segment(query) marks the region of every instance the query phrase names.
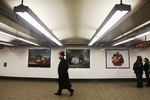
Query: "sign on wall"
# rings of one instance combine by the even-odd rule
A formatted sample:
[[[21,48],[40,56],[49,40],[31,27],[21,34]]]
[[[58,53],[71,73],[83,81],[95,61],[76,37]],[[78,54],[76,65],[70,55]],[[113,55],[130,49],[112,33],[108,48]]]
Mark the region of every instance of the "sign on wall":
[[[107,49],[106,52],[106,68],[129,68],[129,50],[123,49],[114,50],[112,49]]]
[[[67,49],[66,52],[66,60],[68,61],[70,69],[71,68],[90,68],[90,50],[88,49]]]
[[[29,53],[28,57],[29,55],[28,62],[28,67],[37,67],[46,68],[50,68],[50,65],[51,53],[50,49],[29,49]]]

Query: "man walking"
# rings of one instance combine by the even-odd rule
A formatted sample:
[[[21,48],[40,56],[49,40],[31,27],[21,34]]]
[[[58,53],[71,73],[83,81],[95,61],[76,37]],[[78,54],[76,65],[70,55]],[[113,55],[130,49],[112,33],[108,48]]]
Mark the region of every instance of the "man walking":
[[[74,91],[75,90],[70,87],[72,86],[69,79],[68,70],[69,66],[66,60],[67,59],[64,59],[65,54],[64,53],[62,50],[59,54],[58,52],[60,61],[58,68],[58,77],[59,75],[58,80],[59,88],[57,92],[56,91],[55,95],[61,95],[63,89],[68,89],[69,93],[70,91],[70,96],[72,96],[74,92]]]

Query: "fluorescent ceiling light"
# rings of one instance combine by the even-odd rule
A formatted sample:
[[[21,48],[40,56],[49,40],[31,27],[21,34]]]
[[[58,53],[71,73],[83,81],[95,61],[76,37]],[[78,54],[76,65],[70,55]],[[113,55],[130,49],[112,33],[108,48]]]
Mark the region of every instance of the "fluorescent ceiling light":
[[[127,39],[123,41],[117,43],[112,46],[116,46],[130,41],[134,40],[136,38],[131,38]]]
[[[146,32],[142,34],[135,36],[135,38],[139,38],[143,36],[149,35],[150,33],[150,31]]]
[[[122,35],[121,35],[114,39],[112,40],[117,40],[133,32],[149,24],[150,24],[150,20],[138,26],[127,32]]]
[[[16,45],[4,42],[1,42],[0,40],[0,44],[5,45],[12,46],[16,46]]]
[[[117,43],[112,46],[115,46],[126,43],[127,42],[128,42],[141,37],[144,36],[149,35],[150,33],[150,31],[143,33],[132,38],[127,39],[123,41]]]
[[[57,45],[62,46],[62,45],[59,40],[54,37],[49,31],[48,29],[43,23],[31,10],[28,6],[25,6],[22,4],[16,7],[14,7],[14,12],[15,12],[21,17],[29,23],[35,28],[38,30],[50,39],[57,44]],[[56,39],[53,39],[54,38]]]
[[[133,30],[132,30],[130,31],[129,31],[125,33],[124,34],[119,36],[112,40],[114,41],[119,39],[133,32]]]
[[[136,27],[131,30],[116,38],[113,40],[117,40],[120,39],[120,38],[125,36],[131,33],[141,29],[141,28],[146,26],[146,25],[150,24],[150,20]],[[141,37],[144,36],[149,35],[150,33],[150,31],[146,31],[148,32],[141,33],[141,34],[129,39],[119,42],[114,44],[113,46],[115,46],[128,42]]]
[[[41,46],[38,44],[25,39],[18,37],[15,38],[17,39],[25,42],[36,46]]]
[[[18,37],[15,36],[5,32],[1,31],[0,30],[0,34],[3,34],[11,37],[25,42],[36,46],[39,46],[39,44],[35,43],[25,39]]]
[[[98,31],[96,31],[96,34],[92,39],[88,45],[89,46],[93,45],[97,40],[101,37],[115,24],[124,16],[131,10],[131,6],[129,5],[125,5],[121,3],[122,4],[116,4],[109,14],[104,21],[101,26],[100,26]]]

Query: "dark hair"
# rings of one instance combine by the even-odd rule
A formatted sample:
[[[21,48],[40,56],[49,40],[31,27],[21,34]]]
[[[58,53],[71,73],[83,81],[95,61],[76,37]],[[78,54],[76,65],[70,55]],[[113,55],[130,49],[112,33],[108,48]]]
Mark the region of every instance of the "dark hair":
[[[149,59],[148,58],[144,58],[146,62],[149,62]]]
[[[141,56],[137,56],[137,61],[143,62],[142,61],[142,57]]]

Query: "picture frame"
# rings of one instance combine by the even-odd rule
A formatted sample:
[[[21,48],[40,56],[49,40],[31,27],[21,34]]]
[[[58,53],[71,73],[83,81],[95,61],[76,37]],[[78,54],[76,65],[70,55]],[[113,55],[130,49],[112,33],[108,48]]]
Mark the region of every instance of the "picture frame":
[[[69,68],[90,68],[90,50],[88,49],[67,49],[66,52],[66,59],[69,64]]]
[[[50,68],[50,67],[51,63],[50,65],[51,61],[50,63],[51,59],[51,50],[49,49],[29,49],[28,54],[28,67],[43,68]]]
[[[129,52],[129,50],[127,49],[106,49],[106,68],[111,69],[129,69],[130,67]]]

